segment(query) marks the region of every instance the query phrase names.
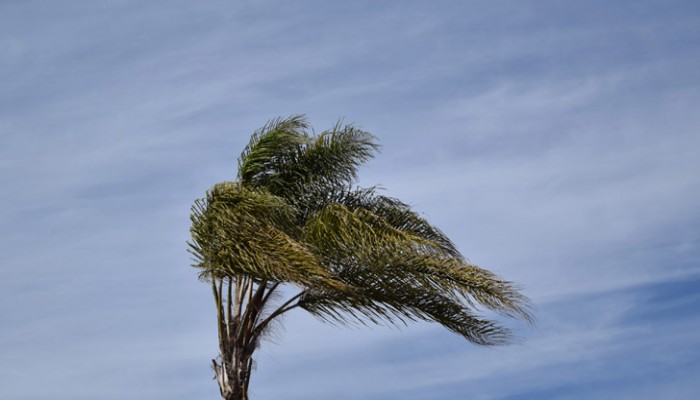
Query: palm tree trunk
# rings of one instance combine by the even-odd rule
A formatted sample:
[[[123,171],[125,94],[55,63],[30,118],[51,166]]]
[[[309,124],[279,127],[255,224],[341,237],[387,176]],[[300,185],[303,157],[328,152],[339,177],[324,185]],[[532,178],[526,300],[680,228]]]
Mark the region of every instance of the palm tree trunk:
[[[258,317],[261,308],[266,286],[265,282],[260,283],[255,292],[252,280],[230,278],[226,279],[213,280],[213,291],[218,310],[217,315],[218,322],[220,354],[219,359],[220,363],[216,360],[212,360],[216,380],[219,386],[221,395],[224,400],[248,400],[248,389],[253,362],[252,356],[255,349],[254,324]],[[224,290],[223,285],[229,286]]]
[[[216,360],[212,360],[215,373],[215,378],[219,386],[222,399],[227,400],[248,400],[248,391],[252,362],[252,358],[248,356],[247,360],[237,360],[233,363],[227,362],[217,363]]]
[[[260,337],[273,319],[297,306],[296,302],[303,293],[297,294],[284,303],[266,317],[262,318],[262,311],[265,305],[280,283],[269,284],[265,280],[255,283],[251,280],[243,277],[212,278],[212,290],[216,303],[220,354],[218,358],[212,361],[215,374],[215,379],[219,385],[221,397],[225,400],[248,400],[248,391],[251,373],[253,368],[253,355]]]

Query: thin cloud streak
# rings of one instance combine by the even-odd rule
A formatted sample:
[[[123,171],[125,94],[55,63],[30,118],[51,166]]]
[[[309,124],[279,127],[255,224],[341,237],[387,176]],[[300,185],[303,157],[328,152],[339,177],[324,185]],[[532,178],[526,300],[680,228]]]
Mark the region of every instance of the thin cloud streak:
[[[7,1],[0,4],[0,223],[3,278],[0,284],[0,348],[0,397],[28,399],[50,394],[57,398],[185,398],[217,396],[208,362],[216,353],[212,309],[206,288],[197,283],[186,253],[189,205],[213,183],[235,178],[235,159],[251,133],[271,117],[306,112],[317,129],[331,126],[341,116],[380,136],[384,152],[361,171],[362,184],[383,184],[387,194],[409,202],[449,235],[472,261],[522,285],[536,304],[539,323],[533,329],[517,326],[523,344],[497,349],[474,348],[427,324],[412,325],[400,333],[384,328],[348,331],[327,327],[302,314],[291,314],[276,342],[263,347],[253,385],[256,398],[435,398],[631,398],[686,397],[699,389],[690,375],[697,372],[696,303],[692,295],[700,266],[698,158],[700,119],[692,107],[699,102],[698,7],[692,1],[563,4],[556,2],[469,2],[333,3],[314,1],[245,3],[215,2],[75,2],[59,5]],[[669,300],[659,297],[670,287],[677,293]],[[61,366],[47,377],[46,365]],[[43,376],[45,387],[30,383]]]
[[[270,355],[261,360],[272,364],[262,373],[282,378],[284,393],[291,398],[326,398],[331,395],[343,398],[383,398],[391,393],[401,394],[402,398],[417,399],[454,387],[479,388],[477,392],[469,392],[470,397],[488,399],[507,398],[518,393],[538,392],[542,387],[575,386],[589,388],[581,391],[584,398],[598,398],[595,394],[596,389],[615,379],[620,379],[619,392],[630,392],[630,380],[639,379],[657,373],[660,368],[671,370],[674,380],[693,374],[698,365],[686,372],[673,361],[687,350],[687,344],[699,344],[693,333],[698,326],[697,320],[689,315],[674,315],[665,321],[666,337],[661,337],[643,319],[629,323],[628,315],[646,311],[647,293],[655,286],[644,286],[623,292],[613,291],[591,297],[587,295],[570,298],[565,301],[545,304],[542,309],[546,316],[525,343],[501,349],[459,349],[454,338],[436,330],[420,329],[398,334],[381,334],[369,344],[352,342],[344,348],[327,344],[328,338],[318,346],[315,338],[307,343],[317,350],[305,356],[300,354],[284,359]],[[326,363],[310,354],[323,354],[326,359],[350,361],[336,364],[335,368],[325,371],[323,381],[310,384],[313,378],[301,371],[295,373],[293,365],[300,364],[322,368]],[[669,303],[664,312],[693,309],[699,299],[695,297]],[[283,392],[260,385],[260,397],[273,397]],[[618,371],[614,378],[605,374],[607,367]],[[418,352],[426,353],[404,357],[396,354]],[[666,288],[678,288],[678,282],[668,282]],[[540,393],[540,398],[561,398],[557,396]],[[339,343],[348,336],[341,332],[336,339]],[[589,304],[584,307],[577,305],[583,298]],[[302,340],[293,333],[291,341]],[[455,396],[448,389],[445,397]]]

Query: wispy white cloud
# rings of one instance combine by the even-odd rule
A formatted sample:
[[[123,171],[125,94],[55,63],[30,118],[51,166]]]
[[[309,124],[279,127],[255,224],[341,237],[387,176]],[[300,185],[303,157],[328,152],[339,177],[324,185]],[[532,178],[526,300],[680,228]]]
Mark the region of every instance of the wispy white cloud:
[[[434,329],[410,329],[400,334],[382,330],[376,335],[355,341],[356,335],[322,329],[324,335],[307,337],[301,326],[295,323],[285,345],[298,350],[272,351],[261,360],[259,377],[267,382],[281,379],[280,386],[255,385],[261,397],[274,397],[284,393],[292,398],[325,398],[332,396],[342,398],[384,398],[395,395],[410,399],[439,394],[449,398],[458,398],[466,392],[470,398],[497,399],[528,393],[545,398],[602,398],[607,392],[601,389],[618,379],[612,390],[623,398],[634,398],[635,386],[632,382],[657,373],[669,374],[674,380],[692,376],[695,366],[689,370],[673,365],[692,345],[697,350],[697,340],[694,334],[698,322],[690,315],[673,316],[666,320],[663,337],[644,319],[629,323],[628,316],[646,308],[646,294],[654,286],[645,286],[629,291],[577,296],[565,301],[546,304],[542,308],[545,317],[523,344],[501,349],[474,349],[460,344],[461,340]],[[680,309],[692,310],[698,300],[690,298]],[[559,388],[565,388],[552,396],[540,392]],[[322,376],[309,374],[309,370],[323,370]],[[298,371],[297,365],[305,366],[304,370]],[[677,305],[665,310],[679,309]],[[301,347],[310,350],[303,354]]]
[[[321,130],[342,115],[380,136],[384,152],[362,171],[363,184],[385,184],[388,193],[408,201],[446,231],[473,261],[523,285],[537,305],[538,324],[520,345],[494,350],[476,349],[428,325],[413,325],[401,334],[385,329],[344,331],[325,327],[303,315],[291,315],[277,345],[263,348],[254,388],[259,397],[424,398],[439,392],[442,398],[508,398],[643,398],[671,390],[683,397],[696,383],[668,365],[690,363],[698,348],[693,313],[687,308],[689,287],[679,287],[677,303],[646,299],[639,291],[663,292],[662,281],[696,279],[698,271],[698,148],[700,120],[692,106],[698,102],[697,9],[690,1],[567,5],[551,2],[392,3],[264,2],[73,2],[62,6],[10,1],[0,4],[0,222],[3,275],[0,303],[1,327],[0,396],[22,399],[51,393],[60,398],[184,398],[217,396],[207,362],[215,353],[208,294],[187,268],[188,205],[214,182],[234,178],[235,159],[249,133],[274,116],[306,111]],[[647,300],[649,308],[671,312],[670,333],[658,327],[659,313],[628,321]],[[636,375],[616,360],[636,358],[647,367]],[[46,364],[63,366],[38,387],[31,382],[46,372]],[[656,369],[663,378],[651,383],[647,377]],[[599,389],[580,388],[581,378]]]

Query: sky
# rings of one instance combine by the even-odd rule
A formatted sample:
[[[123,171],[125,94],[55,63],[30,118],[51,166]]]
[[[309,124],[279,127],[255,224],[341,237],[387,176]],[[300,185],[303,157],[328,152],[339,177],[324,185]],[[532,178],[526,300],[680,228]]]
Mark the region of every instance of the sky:
[[[215,311],[208,286],[198,281],[187,250],[190,205],[216,182],[236,179],[236,160],[251,133],[273,117],[304,113],[318,133],[342,118],[378,136],[383,151],[360,170],[360,185],[382,185],[384,194],[402,199],[444,231],[471,261],[519,285],[534,304],[534,326],[506,321],[519,338],[511,346],[479,348],[434,324],[346,329],[325,325],[300,310],[287,315],[283,327],[257,352],[251,399],[325,400],[376,399],[691,399],[700,391],[700,112],[700,3],[693,1],[428,1],[75,0],[69,1],[1,0],[0,9],[0,391],[2,399],[215,399],[219,395],[210,365],[217,352]]]

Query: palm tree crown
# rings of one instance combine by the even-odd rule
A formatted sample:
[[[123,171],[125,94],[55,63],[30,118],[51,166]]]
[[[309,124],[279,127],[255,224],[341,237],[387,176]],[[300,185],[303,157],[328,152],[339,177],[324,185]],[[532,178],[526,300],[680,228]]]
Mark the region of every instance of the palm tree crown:
[[[252,366],[252,354],[273,320],[292,309],[301,308],[325,321],[342,324],[355,322],[400,324],[416,320],[436,322],[476,344],[491,345],[508,343],[510,332],[498,323],[476,315],[475,308],[480,304],[503,315],[532,321],[527,299],[510,283],[466,261],[449,238],[399,200],[378,194],[376,187],[356,188],[357,168],[372,157],[379,148],[372,135],[352,125],[338,124],[314,137],[307,132],[311,129],[302,115],[272,121],[254,133],[239,159],[237,181],[219,183],[193,204],[190,249],[202,279],[211,283],[218,313],[220,360],[213,363],[222,396],[226,399],[245,399]],[[273,301],[283,285],[296,288],[296,294],[281,303]]]

